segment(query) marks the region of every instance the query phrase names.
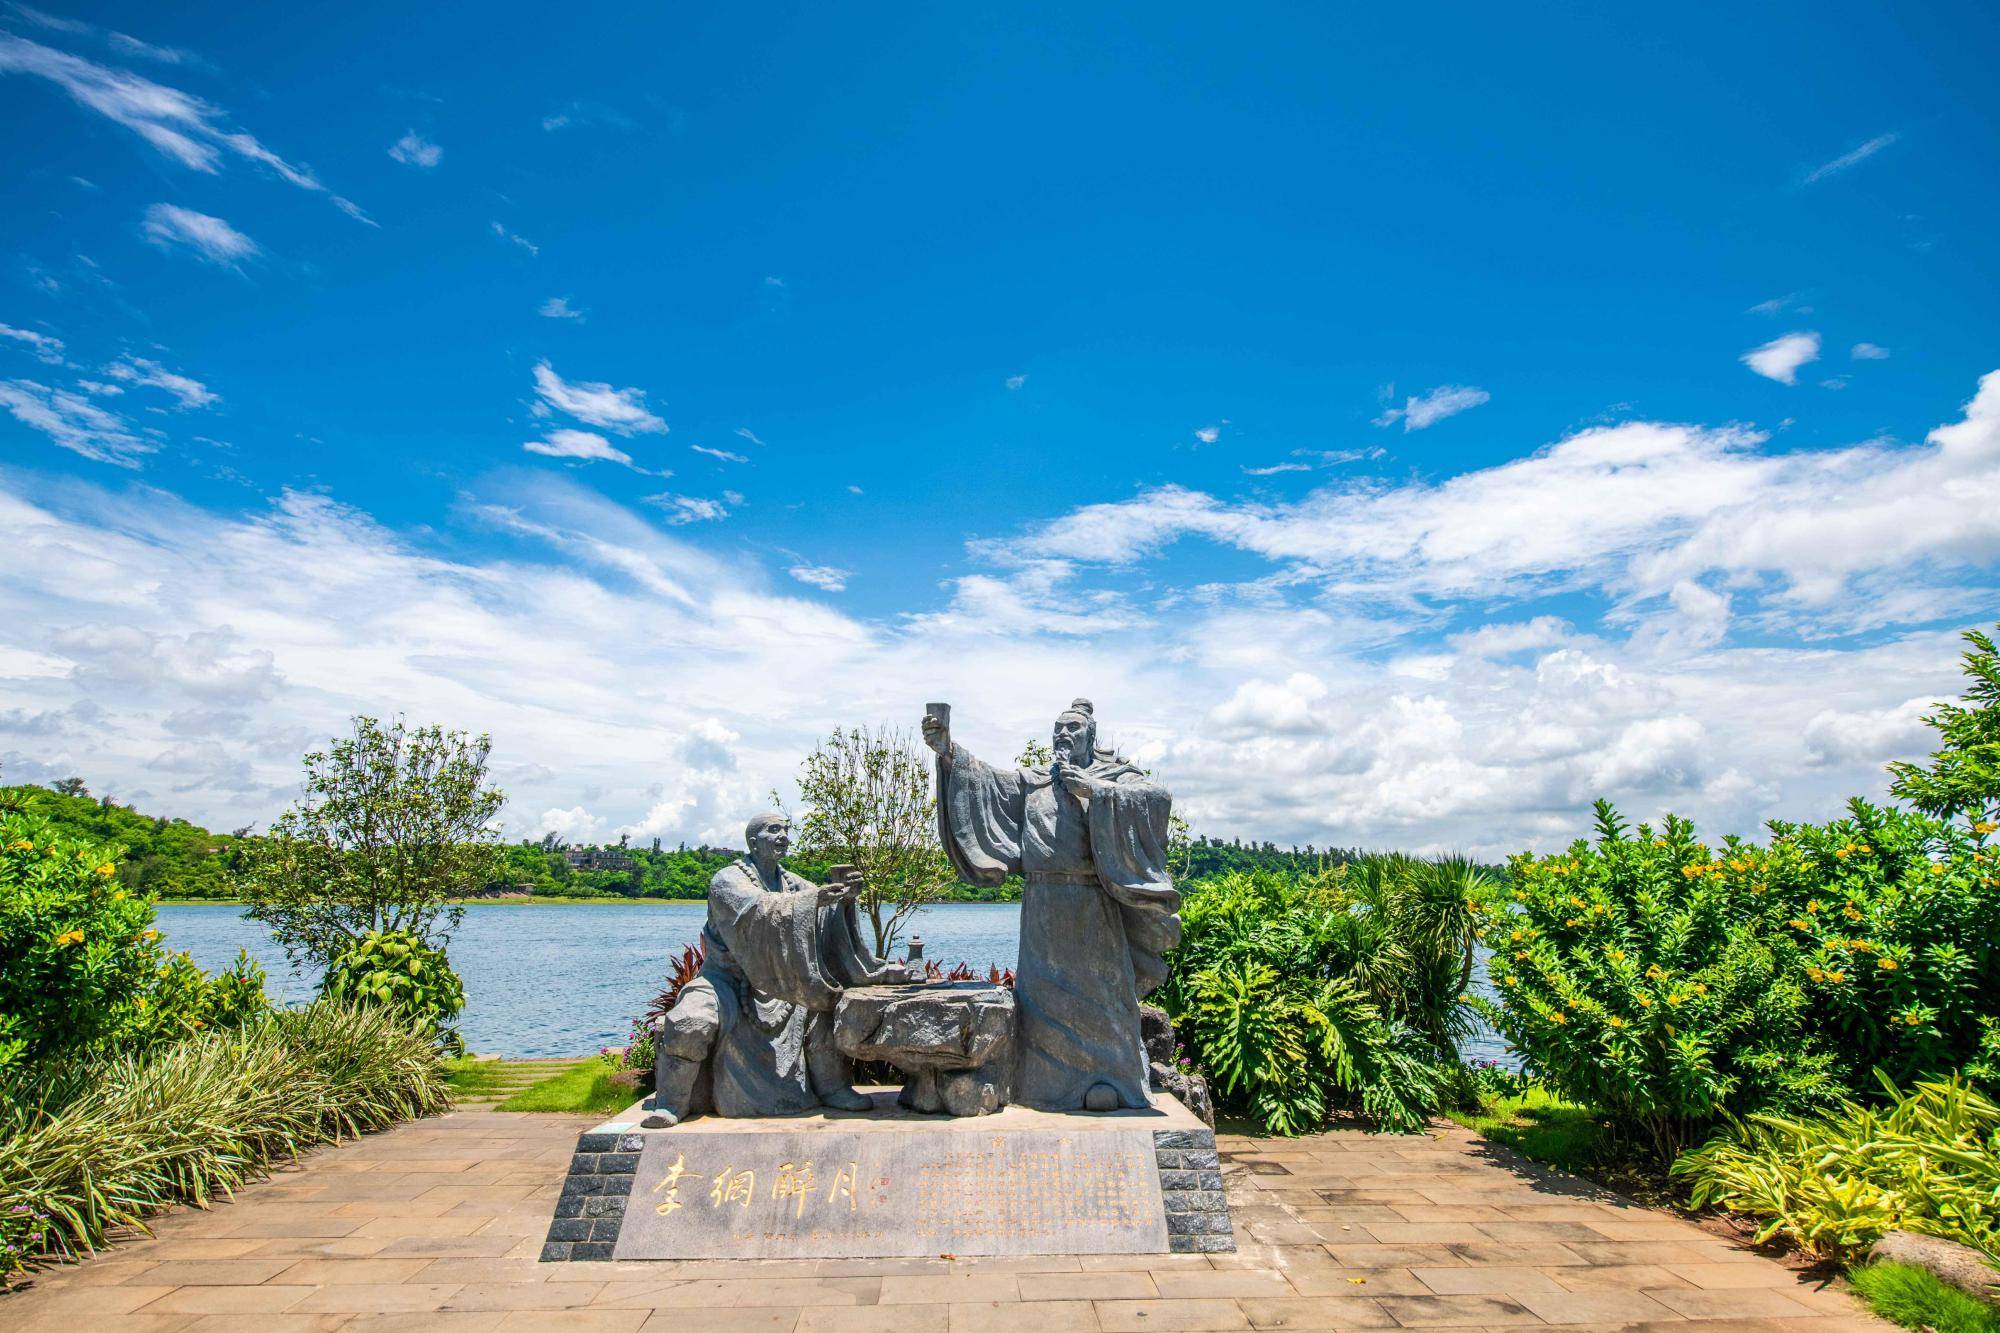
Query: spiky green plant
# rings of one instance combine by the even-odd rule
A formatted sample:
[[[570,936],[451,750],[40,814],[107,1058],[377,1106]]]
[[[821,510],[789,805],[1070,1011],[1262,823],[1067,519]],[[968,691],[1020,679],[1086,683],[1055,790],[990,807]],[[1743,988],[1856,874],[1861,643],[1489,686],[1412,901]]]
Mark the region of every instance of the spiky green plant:
[[[429,1035],[390,1009],[360,1010],[322,1001],[302,1009],[265,1014],[237,1030],[206,1031],[150,1052],[78,1059],[0,1081],[0,1269],[90,1254],[113,1227],[144,1226],[145,1217],[177,1202],[205,1206],[276,1162],[316,1145],[436,1111],[448,1104],[443,1078]]]
[[[1718,1206],[1764,1220],[1758,1241],[1784,1236],[1812,1254],[1849,1257],[1865,1252],[1884,1232],[1897,1228],[1966,1243],[2000,1259],[2000,1106],[1962,1079],[1920,1082],[1906,1093],[1883,1080],[1890,1101],[1880,1108],[1848,1102],[1832,1113],[1812,1117],[1752,1116],[1676,1162],[1672,1174],[1689,1185],[1693,1206]]]

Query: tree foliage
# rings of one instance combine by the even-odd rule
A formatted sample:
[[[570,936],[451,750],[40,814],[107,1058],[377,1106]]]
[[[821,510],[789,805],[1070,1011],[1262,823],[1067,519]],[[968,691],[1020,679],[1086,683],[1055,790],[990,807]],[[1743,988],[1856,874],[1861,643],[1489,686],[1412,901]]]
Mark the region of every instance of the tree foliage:
[[[387,726],[366,716],[354,718],[352,735],[305,757],[305,794],[253,845],[240,881],[252,916],[267,923],[294,964],[325,965],[371,931],[404,931],[441,947],[463,912],[452,900],[491,881],[502,858],[492,823],[505,798],[487,782],[490,739],[432,726],[409,729],[400,719]]]
[[[930,759],[902,730],[861,727],[834,730],[802,763],[798,784],[807,809],[799,827],[801,854],[855,865],[862,875],[860,906],[871,924],[876,952],[887,955],[909,917],[927,904],[943,899],[955,878],[939,841]]]
[[[1967,816],[1978,822],[1993,822],[2000,814],[1994,807],[2000,804],[2000,652],[1990,634],[1973,629],[1962,636],[1971,647],[1961,657],[1963,671],[1969,680],[1962,702],[1942,702],[1924,722],[1938,732],[1942,742],[1926,766],[1901,761],[1890,763],[1893,796],[1939,818]]]

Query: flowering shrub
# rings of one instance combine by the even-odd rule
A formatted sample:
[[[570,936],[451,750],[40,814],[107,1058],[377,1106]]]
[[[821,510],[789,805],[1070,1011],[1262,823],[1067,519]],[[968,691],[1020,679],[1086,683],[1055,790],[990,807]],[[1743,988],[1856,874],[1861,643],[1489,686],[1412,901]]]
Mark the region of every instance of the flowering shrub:
[[[117,878],[117,849],[64,835],[28,810],[0,817],[0,1070],[57,1056],[147,1046],[219,1024],[232,1025],[265,1008],[262,972],[244,956],[232,971],[211,980],[183,954],[168,954],[153,923],[152,901],[122,888]]]
[[[450,1022],[464,1008],[464,990],[443,949],[429,946],[417,933],[401,931],[368,931],[334,958],[321,983],[322,995],[360,1007],[389,1007],[423,1024],[447,1053],[463,1054],[463,1042]]]
[[[1669,816],[1658,833],[1643,824],[1629,833],[1609,805],[1598,802],[1596,844],[1579,841],[1561,855],[1515,859],[1510,900],[1488,918],[1493,980],[1504,1002],[1493,1021],[1560,1095],[1602,1109],[1666,1157],[1725,1114],[1798,1113],[1875,1093],[1875,1069],[1897,1079],[1967,1068],[1978,1076],[1993,995],[2000,992],[2000,871],[1983,841],[1991,827],[1964,827],[1856,801],[1847,818],[1822,826],[1775,824],[1768,848],[1727,839],[1718,852],[1697,841],[1691,824]]]

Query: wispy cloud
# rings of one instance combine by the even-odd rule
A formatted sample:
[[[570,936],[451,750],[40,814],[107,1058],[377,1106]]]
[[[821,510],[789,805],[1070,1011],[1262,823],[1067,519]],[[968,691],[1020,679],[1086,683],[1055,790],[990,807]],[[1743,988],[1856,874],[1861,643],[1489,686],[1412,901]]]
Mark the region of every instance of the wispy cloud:
[[[261,251],[256,243],[221,218],[166,203],[155,203],[146,210],[142,228],[147,239],[162,248],[178,246],[188,248],[207,261],[225,267],[236,268],[240,261],[256,256]]]
[[[546,132],[597,125],[603,125],[618,129],[629,129],[633,127],[632,120],[614,108],[600,103],[577,100],[569,103],[561,109],[542,118],[541,127]]]
[[[413,129],[408,131],[388,149],[389,156],[397,162],[422,169],[436,168],[442,157],[442,148],[434,142],[429,141]]]
[[[50,31],[100,40],[122,55],[168,64],[186,64],[205,66],[207,62],[197,55],[184,49],[157,45],[118,31],[104,30],[86,22],[54,15],[26,5],[11,3],[5,7],[22,20]]]
[[[1015,375],[1008,377],[1005,381],[1005,387],[1011,391],[1021,389],[1027,381],[1027,375]]]
[[[634,387],[615,388],[607,382],[565,381],[545,359],[537,364],[534,371],[535,390],[540,401],[536,405],[537,413],[545,415],[551,410],[563,412],[587,424],[625,435],[669,432],[667,424],[647,408],[645,391]]]
[[[331,202],[359,221],[371,221],[350,201],[330,193],[309,168],[286,161],[248,133],[228,127],[223,111],[198,97],[125,70],[106,66],[0,31],[0,74],[18,73],[43,78],[65,91],[79,104],[136,133],[153,148],[187,168],[209,174],[217,173],[226,154],[257,164],[296,187],[328,195]]]
[[[62,364],[64,345],[60,338],[0,323],[0,338],[24,344],[38,359],[49,364]]]
[[[802,564],[790,567],[788,573],[794,579],[804,584],[832,593],[843,592],[852,576],[852,571],[830,566],[819,566]]]
[[[1899,137],[1896,133],[1886,133],[1870,139],[1845,153],[1809,171],[1802,177],[1801,184],[1810,185],[1850,169],[1896,143]]]
[[[69,391],[22,379],[0,381],[0,406],[22,424],[47,436],[54,443],[92,460],[137,469],[141,455],[157,450],[157,443],[140,435],[122,418]]]
[[[1789,311],[1796,313],[1811,313],[1811,307],[1801,304],[1802,293],[1795,292],[1756,303],[1747,309],[1745,313],[1767,316],[1772,316]]]
[[[1821,347],[1820,335],[1815,331],[1789,333],[1744,353],[1739,360],[1760,376],[1788,385],[1795,384],[1798,369],[1819,359]]]
[[[1373,424],[1386,427],[1400,420],[1406,433],[1424,429],[1490,401],[1491,394],[1482,387],[1447,385],[1436,387],[1426,394],[1407,397],[1403,407],[1391,408],[1374,418]]]
[[[604,436],[591,432],[568,428],[555,428],[544,432],[544,439],[526,442],[521,446],[527,452],[548,457],[567,458],[589,461],[607,461],[629,466],[633,463],[631,456],[612,445]]]
[[[538,256],[540,251],[538,246],[526,238],[512,231],[496,219],[489,224],[493,235],[523,250],[532,256]]]
[[[156,387],[172,395],[182,409],[210,407],[220,400],[218,396],[197,380],[168,370],[156,362],[148,359],[127,356],[104,368],[104,373],[112,379],[128,384]]]
[[[750,460],[744,455],[731,451],[719,449],[701,445],[691,445],[690,449],[694,452],[712,457],[726,463],[746,463]]]
[[[551,297],[544,301],[537,311],[540,316],[553,319],[582,322],[585,318],[585,312],[572,307],[567,297]]]
[[[1288,462],[1258,467],[1245,466],[1240,469],[1246,475],[1260,477],[1270,476],[1288,473],[1309,472],[1313,470],[1313,465],[1301,462]]]
[[[1219,425],[1212,424],[1194,430],[1193,435],[1201,444],[1213,444],[1219,439],[1220,431]]]
[[[759,438],[757,434],[748,427],[739,427],[734,430],[735,435],[759,446],[765,446],[766,442]]]
[[[1854,360],[1885,360],[1891,357],[1890,349],[1868,342],[1855,343],[1850,350],[1850,357]]]
[[[721,500],[669,493],[661,493],[645,497],[645,502],[662,510],[668,525],[679,526],[698,522],[717,521],[727,518],[730,510]]]

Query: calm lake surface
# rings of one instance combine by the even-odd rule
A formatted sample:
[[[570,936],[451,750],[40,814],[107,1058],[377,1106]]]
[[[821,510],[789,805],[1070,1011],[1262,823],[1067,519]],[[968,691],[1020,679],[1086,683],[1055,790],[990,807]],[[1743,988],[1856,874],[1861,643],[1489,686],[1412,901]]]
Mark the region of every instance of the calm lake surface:
[[[448,952],[468,996],[459,1027],[470,1051],[517,1058],[579,1056],[625,1040],[631,1020],[641,1014],[664,981],[672,958],[698,939],[707,909],[702,902],[623,904],[469,904]],[[226,967],[245,949],[269,972],[268,991],[285,1002],[310,999],[318,977],[294,974],[265,928],[233,904],[160,905],[156,922],[170,948],[187,951],[205,970]],[[946,904],[927,909],[917,917],[913,932],[924,939],[926,956],[947,965],[963,960],[982,973],[989,964],[1012,967],[1017,957],[1019,905]],[[1506,1059],[1497,1038],[1468,1045],[1467,1058]]]

